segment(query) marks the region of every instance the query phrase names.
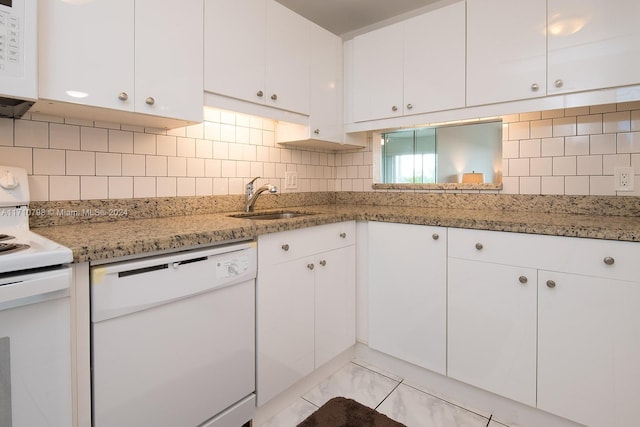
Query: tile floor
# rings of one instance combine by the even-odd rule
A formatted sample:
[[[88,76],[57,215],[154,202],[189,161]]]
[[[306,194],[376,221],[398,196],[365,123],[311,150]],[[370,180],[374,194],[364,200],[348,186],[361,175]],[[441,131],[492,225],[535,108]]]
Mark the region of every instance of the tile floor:
[[[506,427],[486,417],[450,403],[404,383],[403,379],[365,363],[353,361],[310,390],[281,412],[259,427],[294,427],[331,398],[341,396],[351,398],[384,414],[410,427]]]

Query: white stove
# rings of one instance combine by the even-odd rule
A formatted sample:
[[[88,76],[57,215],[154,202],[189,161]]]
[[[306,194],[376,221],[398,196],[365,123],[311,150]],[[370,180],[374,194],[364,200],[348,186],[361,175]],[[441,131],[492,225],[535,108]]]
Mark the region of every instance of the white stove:
[[[29,227],[29,191],[27,171],[20,168],[0,166],[0,426],[19,427],[42,426],[72,426],[71,343],[71,325],[70,296],[72,251],[31,231]]]
[[[29,228],[29,216],[31,212],[28,207],[30,198],[27,173],[25,169],[5,166],[0,166],[0,274],[10,272],[66,264],[72,262],[72,254],[71,250],[33,232]]]

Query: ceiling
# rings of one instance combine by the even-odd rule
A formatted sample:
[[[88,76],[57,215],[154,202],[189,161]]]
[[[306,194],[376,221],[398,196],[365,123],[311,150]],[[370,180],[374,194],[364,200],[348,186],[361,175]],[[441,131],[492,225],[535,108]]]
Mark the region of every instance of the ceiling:
[[[335,34],[342,36],[368,26],[412,11],[437,2],[438,0],[275,0],[283,5]]]

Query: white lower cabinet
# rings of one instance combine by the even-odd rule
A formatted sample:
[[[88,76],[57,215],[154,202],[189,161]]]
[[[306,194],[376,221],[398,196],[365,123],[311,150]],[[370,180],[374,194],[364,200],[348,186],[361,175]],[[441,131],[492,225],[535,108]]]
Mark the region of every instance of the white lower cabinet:
[[[535,269],[460,259],[449,258],[448,270],[448,376],[495,393],[532,406],[536,405],[536,291],[537,273]]]
[[[355,222],[346,222],[264,235],[258,237],[257,318],[257,393],[258,405],[262,405],[314,370],[355,344]]]
[[[593,427],[637,425],[638,387],[640,383],[640,301],[640,283],[544,271],[539,272],[538,294],[538,408]]]
[[[379,222],[369,222],[369,344],[372,348],[442,374],[446,374],[446,258],[447,236],[446,228]]]

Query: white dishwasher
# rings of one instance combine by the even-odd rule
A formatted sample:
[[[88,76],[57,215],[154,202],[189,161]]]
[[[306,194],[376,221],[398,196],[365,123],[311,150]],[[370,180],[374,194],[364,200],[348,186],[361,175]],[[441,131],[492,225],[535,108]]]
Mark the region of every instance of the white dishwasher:
[[[95,266],[91,268],[92,372],[93,427],[119,426],[216,427],[240,427],[251,419],[255,411],[255,301],[256,247],[253,241]]]

